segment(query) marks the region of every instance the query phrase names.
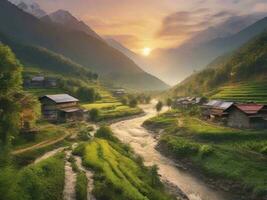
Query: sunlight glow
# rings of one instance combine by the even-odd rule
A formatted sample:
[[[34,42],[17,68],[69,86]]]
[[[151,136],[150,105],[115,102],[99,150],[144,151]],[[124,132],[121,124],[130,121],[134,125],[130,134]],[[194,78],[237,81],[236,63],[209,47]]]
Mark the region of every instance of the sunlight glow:
[[[143,55],[145,56],[149,56],[151,53],[151,48],[147,47],[146,46],[143,50]]]

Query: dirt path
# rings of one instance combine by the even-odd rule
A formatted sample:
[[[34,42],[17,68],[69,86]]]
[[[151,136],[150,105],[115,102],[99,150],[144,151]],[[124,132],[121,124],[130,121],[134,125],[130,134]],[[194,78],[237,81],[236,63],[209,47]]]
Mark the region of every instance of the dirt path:
[[[16,155],[24,153],[28,151],[34,150],[46,147],[47,146],[49,146],[57,143],[63,140],[72,134],[68,133],[67,133],[62,136],[56,139],[52,139],[46,140],[44,141],[29,147],[21,149],[16,150],[11,153],[12,155]]]
[[[58,153],[63,151],[64,149],[64,147],[59,147],[61,148],[58,148],[48,152],[41,156],[37,158],[34,162],[34,164],[36,164],[42,161],[55,155]]]
[[[71,155],[71,151],[66,151],[66,155],[65,170],[65,182],[63,194],[63,199],[66,200],[76,200],[76,194],[75,190],[76,182],[76,174],[73,170],[71,164],[68,160],[69,159]]]
[[[93,176],[93,172],[92,172],[84,167],[82,164],[82,159],[80,157],[76,156],[75,155],[76,163],[77,165],[80,170],[85,172],[88,182],[87,191],[87,200],[96,200],[94,196],[92,194],[93,187],[94,185]]]

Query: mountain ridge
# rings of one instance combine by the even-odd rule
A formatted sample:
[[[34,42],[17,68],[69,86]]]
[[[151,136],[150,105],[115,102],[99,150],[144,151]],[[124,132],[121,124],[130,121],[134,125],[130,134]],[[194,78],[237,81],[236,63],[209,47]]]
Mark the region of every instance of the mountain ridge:
[[[105,79],[105,77],[112,77],[116,80],[115,84],[121,85],[123,83],[129,87],[139,90],[162,90],[168,88],[168,85],[157,78],[145,72],[140,68],[130,59],[120,52],[106,44],[105,42],[80,31],[72,30],[54,24],[43,22],[29,14],[22,11],[14,5],[5,0],[1,0],[0,3],[0,32],[25,44],[44,47],[58,54],[61,54],[77,63],[86,67],[99,74],[101,78]],[[133,78],[136,77],[135,80],[128,82],[125,76]],[[138,79],[141,79],[146,84],[141,87]],[[9,23],[7,24],[5,19],[10,19]]]

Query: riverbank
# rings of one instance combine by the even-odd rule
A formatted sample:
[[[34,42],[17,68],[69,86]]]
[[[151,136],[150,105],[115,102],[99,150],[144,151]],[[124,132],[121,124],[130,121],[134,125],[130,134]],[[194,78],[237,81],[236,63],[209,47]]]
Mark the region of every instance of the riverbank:
[[[158,171],[162,181],[168,183],[170,183],[181,191],[191,200],[235,200],[238,198],[232,198],[227,192],[219,191],[215,189],[210,187],[206,183],[196,176],[187,171],[177,168],[177,164],[167,157],[163,155],[155,149],[158,143],[157,136],[152,134],[148,131],[142,126],[143,122],[149,119],[149,118],[157,116],[158,114],[155,109],[155,105],[153,104],[141,106],[146,114],[145,116],[129,120],[118,122],[110,126],[115,136],[122,142],[130,145],[136,154],[141,156],[144,160],[145,166],[150,166],[157,165],[159,170]],[[163,108],[163,112],[167,111],[167,108]]]
[[[185,117],[182,113],[176,112],[170,112],[147,120],[144,124],[145,127],[156,134],[159,139],[158,144],[156,148],[163,154],[175,161],[182,170],[186,169],[206,182],[210,187],[217,188],[226,192],[237,194],[239,199],[244,199],[263,200],[267,199],[266,195],[267,187],[266,182],[267,172],[266,167],[267,162],[266,157],[253,147],[260,147],[267,140],[266,134],[259,132],[250,132],[231,129],[210,124],[189,116]],[[159,131],[162,134],[158,135]]]

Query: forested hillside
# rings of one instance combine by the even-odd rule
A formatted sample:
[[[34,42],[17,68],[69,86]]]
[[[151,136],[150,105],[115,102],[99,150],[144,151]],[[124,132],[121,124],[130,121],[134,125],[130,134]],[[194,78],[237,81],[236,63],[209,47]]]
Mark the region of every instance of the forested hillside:
[[[236,51],[230,56],[218,59],[217,61],[210,65],[204,70],[191,76],[171,90],[173,95],[186,95],[201,94],[205,94],[209,96],[214,96],[219,91],[221,86],[228,85],[243,85],[243,81],[247,84],[252,84],[259,83],[266,84],[265,80],[267,75],[267,34],[266,32],[255,38]]]

